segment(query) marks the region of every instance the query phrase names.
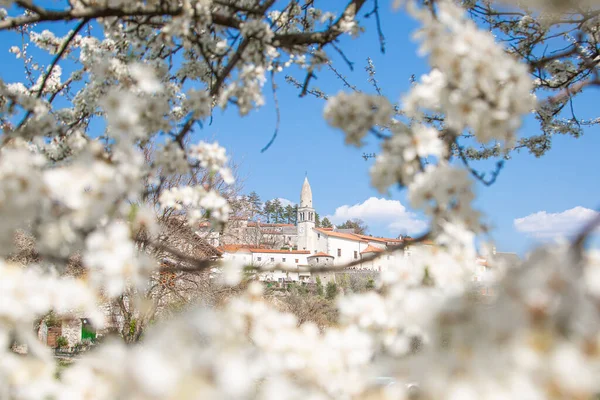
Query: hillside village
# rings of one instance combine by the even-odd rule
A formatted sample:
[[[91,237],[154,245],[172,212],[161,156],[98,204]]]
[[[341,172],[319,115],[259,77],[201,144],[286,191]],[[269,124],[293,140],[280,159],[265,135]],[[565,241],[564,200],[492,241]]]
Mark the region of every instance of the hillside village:
[[[383,272],[392,265],[401,265],[410,266],[410,256],[412,252],[425,250],[433,245],[428,240],[415,246],[399,246],[408,239],[378,237],[357,233],[352,229],[339,229],[335,227],[318,227],[316,223],[317,212],[313,205],[312,190],[307,176],[302,185],[297,212],[297,223],[264,223],[246,218],[237,218],[232,220],[222,232],[211,228],[210,224],[201,224],[197,232],[202,237],[219,250],[223,259],[233,260],[269,270],[260,274],[260,280],[282,283],[289,282],[314,283],[317,276],[324,282],[334,279],[334,274],[323,273],[311,274],[310,270],[349,265],[344,270],[353,271]],[[482,267],[487,264],[483,257],[479,262]],[[395,247],[404,247],[399,251],[390,251]]]

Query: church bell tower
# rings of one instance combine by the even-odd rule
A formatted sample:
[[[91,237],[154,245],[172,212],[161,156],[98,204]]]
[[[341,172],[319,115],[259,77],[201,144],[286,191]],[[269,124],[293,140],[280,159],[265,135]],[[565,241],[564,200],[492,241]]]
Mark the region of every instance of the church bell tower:
[[[306,176],[302,188],[300,202],[298,209],[297,221],[298,239],[298,250],[309,250],[312,254],[316,250],[315,235],[313,228],[315,228],[315,211],[312,205],[312,191],[307,177]]]

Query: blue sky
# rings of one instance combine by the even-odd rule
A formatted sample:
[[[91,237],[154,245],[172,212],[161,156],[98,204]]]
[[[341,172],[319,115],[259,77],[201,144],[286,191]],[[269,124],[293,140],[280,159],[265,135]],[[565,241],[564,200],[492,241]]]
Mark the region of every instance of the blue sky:
[[[363,152],[376,152],[379,145],[377,139],[371,137],[363,150],[344,146],[342,133],[327,126],[322,116],[324,101],[312,97],[298,98],[299,90],[286,83],[283,74],[276,78],[281,115],[279,134],[272,146],[265,152],[260,151],[270,140],[276,124],[275,107],[269,84],[265,86],[266,106],[244,118],[239,117],[234,109],[216,111],[212,125],[195,129],[194,140],[216,140],[227,148],[233,160],[239,164],[245,192],[257,191],[264,200],[278,197],[298,201],[303,180],[307,172],[312,188],[314,205],[321,216],[332,215],[340,220],[356,216],[362,217],[370,226],[370,233],[388,236],[414,232],[425,227],[423,219],[408,208],[404,191],[393,189],[386,198],[370,186],[368,170],[373,161],[365,161],[361,156]],[[556,137],[551,150],[543,157],[538,159],[524,152],[507,162],[496,183],[490,187],[477,186],[478,199],[476,203],[493,226],[492,237],[496,241],[498,250],[524,253],[535,241],[551,239],[557,231],[569,233],[584,221],[600,204],[600,187],[597,176],[600,159],[597,155],[600,144],[597,128],[587,129],[582,138]],[[386,39],[386,54],[380,54],[374,19],[366,20],[367,32],[358,39],[345,37],[339,45],[355,66],[353,71],[338,57],[334,57],[337,67],[350,81],[366,91],[370,91],[364,68],[367,56],[373,58],[377,71],[377,78],[386,95],[394,101],[408,90],[410,76],[428,72],[427,61],[416,56],[416,45],[409,37],[417,25],[403,14],[390,11],[388,2],[382,1],[382,23]],[[0,77],[9,82],[17,79],[22,73],[22,62],[7,52],[13,43],[5,33],[0,33],[0,51],[3,55],[3,70]],[[333,95],[344,88],[331,72],[323,69],[312,84]],[[591,118],[596,110],[593,91],[577,100],[576,111],[579,118]],[[527,120],[520,134],[529,135],[538,131],[535,122]],[[289,72],[302,82],[304,75],[298,70]],[[344,4],[337,0],[327,4]]]

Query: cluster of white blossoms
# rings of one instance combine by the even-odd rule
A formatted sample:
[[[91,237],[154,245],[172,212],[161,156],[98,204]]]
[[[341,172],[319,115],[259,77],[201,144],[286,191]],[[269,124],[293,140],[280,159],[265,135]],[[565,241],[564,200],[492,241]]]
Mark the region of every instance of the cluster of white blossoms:
[[[372,96],[361,93],[346,93],[342,92],[329,100],[324,111],[324,115],[329,124],[344,131],[346,135],[345,143],[359,147],[363,145],[363,139],[374,125],[384,125],[388,124],[393,113],[393,108],[390,102],[386,98],[379,96]]]
[[[213,173],[218,173],[226,184],[231,184],[234,180],[231,170],[227,165],[228,159],[225,148],[221,147],[217,142],[212,143],[200,142],[198,144],[190,146],[188,153],[190,158],[198,161],[201,167]]]
[[[534,105],[529,72],[478,26],[465,19],[461,6],[442,0],[421,8],[410,0],[407,7],[423,27],[417,34],[433,70],[409,91],[399,112],[382,96],[342,93],[330,99],[323,113],[329,124],[346,132],[346,144],[361,146],[368,132],[388,132],[371,173],[373,185],[383,192],[395,184],[407,187],[410,204],[431,218],[431,231],[404,249],[411,256],[381,272],[374,291],[338,296],[338,323],[330,328],[302,322],[265,298],[261,283],[252,282],[217,308],[195,306],[147,328],[141,343],[126,345],[118,339],[105,341],[60,372],[50,351],[35,339],[32,326],[51,310],[63,317],[85,316],[101,327],[98,299],[119,299],[123,308],[145,303],[138,294],[152,286],[150,275],[158,275],[157,260],[149,251],[161,235],[157,216],[185,215],[191,225],[208,221],[219,229],[233,211],[215,182],[234,183],[225,149],[216,143],[188,142],[197,125],[207,126],[213,108],[234,105],[242,116],[264,103],[263,88],[267,77],[293,65],[312,69],[327,60],[323,45],[309,40],[362,31],[356,18],[360,1],[354,2],[340,15],[295,2],[261,16],[255,8],[272,2],[191,0],[69,1],[68,19],[101,13],[89,26],[93,33],[73,35],[61,65],[55,65],[38,96],[46,69],[34,63],[27,45],[9,50],[26,64],[26,81],[0,84],[0,221],[0,399],[132,399],[141,400],[209,398],[230,399],[485,399],[589,399],[600,394],[600,257],[575,245],[560,245],[535,251],[520,265],[501,264],[490,258],[494,274],[485,276],[486,296],[482,297],[473,281],[484,282],[475,241],[481,223],[468,170],[451,162],[456,135],[469,130],[480,143],[494,141],[511,143],[522,118]],[[0,0],[0,28],[43,17],[43,5]],[[73,32],[59,38],[48,30],[37,35],[35,22],[19,28],[38,50],[55,55]],[[26,266],[5,260],[14,255],[14,234],[22,229],[35,238],[31,251],[37,262]],[[225,286],[243,281],[243,263],[229,262],[212,271]],[[166,183],[165,175],[188,176],[197,167],[206,179],[192,185]],[[80,255],[81,279],[64,276],[72,255]],[[557,63],[550,68],[558,82],[567,77],[570,66]],[[9,347],[22,342],[30,346],[26,355],[16,355]],[[426,118],[429,112],[443,114],[445,123],[436,125]],[[397,384],[383,388],[376,378],[391,377]],[[16,17],[12,15],[25,7],[33,8]],[[130,329],[136,329],[136,320],[127,320]],[[61,11],[51,11],[50,18],[59,18]],[[156,143],[155,153],[144,152]]]
[[[187,186],[177,187],[162,191],[159,199],[162,209],[173,209],[177,211],[185,211],[187,218],[193,226],[200,221],[208,219],[217,225],[221,225],[227,222],[231,209],[227,201],[218,193],[213,190],[207,191],[203,186]]]
[[[131,232],[129,226],[122,222],[114,222],[109,225],[94,232],[87,237],[85,252],[83,256],[83,262],[88,269],[90,281],[99,288],[103,289],[107,296],[114,297],[123,293],[128,286],[141,287],[147,283],[150,273],[154,266],[152,260],[140,256],[131,237]]]
[[[405,109],[408,115],[419,119],[423,110],[442,111],[446,117],[445,122],[448,129],[457,134],[468,128],[473,131],[478,141],[485,145],[491,141],[502,141],[510,146],[515,138],[515,130],[521,125],[521,116],[532,111],[536,105],[535,97],[532,93],[533,85],[526,65],[517,61],[496,43],[492,35],[479,29],[474,22],[468,20],[462,8],[450,1],[442,1],[437,4],[437,11],[434,16],[429,10],[416,8],[413,2],[408,2],[408,9],[422,24],[422,28],[414,35],[421,43],[420,53],[429,55],[430,63],[435,69],[428,77],[423,79],[405,98]]]

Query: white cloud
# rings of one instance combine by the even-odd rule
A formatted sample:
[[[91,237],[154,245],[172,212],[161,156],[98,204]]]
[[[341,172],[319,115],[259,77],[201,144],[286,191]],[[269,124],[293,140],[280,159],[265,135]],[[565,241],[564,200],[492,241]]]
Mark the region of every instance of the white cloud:
[[[349,219],[359,218],[366,222],[369,226],[371,231],[381,228],[387,230],[389,234],[395,235],[417,233],[422,232],[427,226],[427,222],[421,219],[414,213],[409,211],[397,200],[390,200],[381,198],[371,197],[362,203],[353,205],[344,205],[336,209],[334,214],[326,217],[334,224],[340,224]]]
[[[294,206],[296,203],[288,199],[284,198],[277,198],[281,203],[283,207],[287,207],[289,205]],[[275,200],[274,198],[273,200]]]
[[[515,219],[514,222],[515,229],[529,236],[540,239],[548,239],[566,237],[572,236],[588,222],[599,213],[593,210],[579,206],[559,213],[548,213],[545,211],[540,211],[521,218]]]

